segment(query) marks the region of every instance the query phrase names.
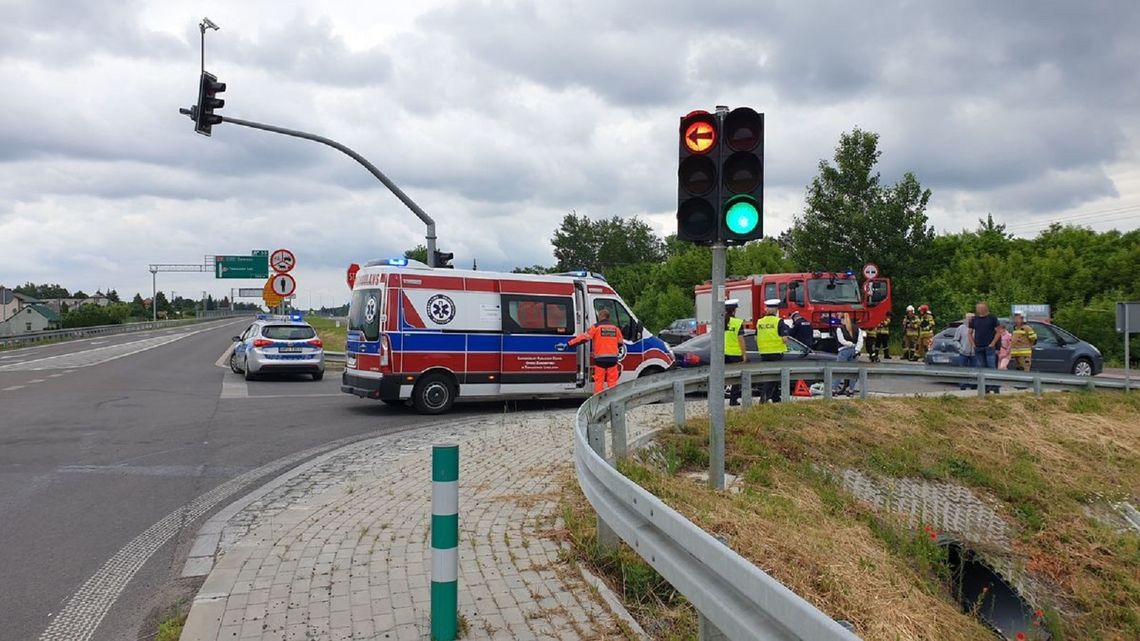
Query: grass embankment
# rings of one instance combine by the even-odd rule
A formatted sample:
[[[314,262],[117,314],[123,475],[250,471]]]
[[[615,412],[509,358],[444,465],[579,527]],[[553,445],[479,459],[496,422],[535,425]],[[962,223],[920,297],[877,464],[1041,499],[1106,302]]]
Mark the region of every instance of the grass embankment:
[[[663,434],[652,465],[631,461],[621,464],[625,474],[710,532],[721,535],[740,553],[830,615],[852,621],[863,639],[990,640],[994,636],[973,617],[962,613],[949,589],[950,571],[946,553],[920,524],[877,512],[848,494],[827,470],[855,469],[880,477],[907,477],[937,480],[968,487],[1005,518],[1013,534],[1007,556],[1041,583],[1040,622],[1056,639],[1140,639],[1140,536],[1091,516],[1115,500],[1140,496],[1140,395],[1079,392],[1042,397],[877,399],[863,402],[793,403],[728,413],[726,469],[740,477],[740,493],[717,493],[677,473],[707,468],[707,421],[691,421],[681,433]],[[652,593],[669,594],[658,586]]]
[[[323,343],[325,350],[339,352],[344,352],[346,341],[347,323],[344,319],[339,320],[339,327],[337,327],[338,320],[312,315],[306,316],[305,320],[315,329]]]

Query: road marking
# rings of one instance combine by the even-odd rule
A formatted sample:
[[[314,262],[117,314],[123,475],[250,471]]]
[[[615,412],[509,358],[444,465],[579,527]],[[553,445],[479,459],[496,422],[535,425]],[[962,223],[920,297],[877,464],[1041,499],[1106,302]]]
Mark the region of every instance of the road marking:
[[[0,391],[15,391],[21,389],[25,387],[25,385],[15,385],[7,387],[6,387],[1,390]]]
[[[250,395],[242,396],[242,398],[255,399],[295,398],[331,397],[341,397],[343,393],[312,393],[310,394],[277,394],[255,395]],[[236,396],[230,397],[223,395],[222,398],[236,398]]]
[[[88,344],[93,346],[103,344],[107,342],[106,340],[102,340],[98,341],[92,341],[88,343]]]
[[[64,375],[63,373],[54,373],[56,374],[51,374],[47,376],[50,378],[56,378],[60,377]]]
[[[243,379],[236,379],[228,375],[223,378],[220,398],[244,398],[249,396],[248,383]]]
[[[229,359],[236,345],[231,344],[222,354],[219,358],[215,363],[215,366],[226,369],[229,369]]]
[[[92,348],[69,353],[20,362],[0,365],[0,371],[59,369],[63,367],[86,367],[100,364],[132,355],[171,343],[196,334],[215,329],[215,327],[204,327],[193,331],[182,333],[175,336],[160,336],[100,347]]]
[[[315,455],[367,438],[354,436],[323,444],[260,466],[221,484],[167,515],[128,543],[110,558],[70,596],[62,609],[52,620],[49,626],[39,637],[39,641],[89,641],[132,578],[151,556],[174,537],[187,524],[193,522],[223,501],[231,497],[258,479],[279,472]]]
[[[27,382],[30,384],[40,383],[45,382],[45,379],[34,379]]]

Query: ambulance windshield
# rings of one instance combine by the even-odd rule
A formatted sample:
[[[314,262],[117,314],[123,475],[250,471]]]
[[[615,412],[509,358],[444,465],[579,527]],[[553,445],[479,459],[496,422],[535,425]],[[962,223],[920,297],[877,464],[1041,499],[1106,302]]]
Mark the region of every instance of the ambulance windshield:
[[[361,289],[353,291],[348,317],[348,329],[362,332],[366,341],[375,341],[379,339],[379,333],[381,313],[382,289]]]

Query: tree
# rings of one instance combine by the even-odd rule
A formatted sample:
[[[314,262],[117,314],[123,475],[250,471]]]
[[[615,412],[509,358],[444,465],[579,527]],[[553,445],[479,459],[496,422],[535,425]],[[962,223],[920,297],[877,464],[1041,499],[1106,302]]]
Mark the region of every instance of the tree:
[[[129,305],[129,316],[141,318],[148,316],[148,312],[146,304],[140,293],[136,293]]]
[[[66,298],[70,297],[69,291],[58,284],[46,284],[38,285],[31,282],[26,282],[25,284],[14,288],[14,292],[35,298],[46,299]]]
[[[635,216],[626,220],[618,216],[594,221],[571,210],[564,218],[551,240],[556,261],[555,271],[587,270],[604,273],[609,269],[615,267],[658,262],[664,258],[665,252],[664,244],[650,225]]]
[[[526,267],[516,267],[511,270],[511,273],[528,274],[543,274],[552,273],[552,268],[547,267],[540,265],[533,265]]]
[[[87,294],[81,290],[77,290],[73,293],[72,297],[82,300],[90,297]]]
[[[167,298],[164,292],[158,291],[155,297],[155,302],[156,308],[159,313],[169,313],[171,308]]]
[[[415,247],[404,252],[404,257],[413,260],[419,261],[425,264],[428,264],[428,253],[426,245],[420,244]]]
[[[106,294],[109,301],[114,302],[120,302],[119,295],[115,289],[109,289]]]
[[[793,261],[802,269],[828,271],[857,270],[867,262],[876,262],[884,276],[891,277],[895,283],[895,299],[900,307],[907,303],[901,302],[915,294],[915,284],[930,271],[931,267],[926,255],[934,238],[933,228],[927,225],[926,207],[932,193],[922,188],[915,176],[908,171],[894,186],[884,186],[874,168],[881,154],[877,147],[879,134],[855,128],[851,133],[842,134],[834,156],[834,165],[821,160],[818,174],[808,186],[805,211],[781,239]]]

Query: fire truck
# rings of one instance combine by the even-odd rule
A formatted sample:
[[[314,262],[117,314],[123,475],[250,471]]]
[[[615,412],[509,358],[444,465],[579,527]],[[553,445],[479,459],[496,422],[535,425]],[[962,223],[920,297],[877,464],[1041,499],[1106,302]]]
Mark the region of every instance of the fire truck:
[[[754,327],[754,323],[767,312],[765,300],[780,299],[780,315],[785,318],[797,310],[810,321],[815,331],[815,350],[836,351],[835,333],[841,313],[849,313],[862,330],[877,327],[886,317],[891,308],[891,284],[888,278],[878,277],[867,279],[860,285],[853,272],[806,272],[759,275],[726,280],[725,298],[739,300],[737,317],[743,319],[747,327]],[[697,322],[707,327],[710,313],[711,281],[695,287]]]
[[[340,391],[398,406],[409,402],[421,413],[436,414],[448,411],[457,399],[543,398],[588,396],[592,392],[589,344],[568,347],[567,341],[597,321],[597,313],[605,308],[625,338],[620,354],[621,382],[668,369],[673,363],[672,351],[661,339],[646,331],[624,302],[600,275],[586,272],[538,275],[433,268],[415,260],[399,258],[374,261],[357,270],[350,267],[348,277],[352,288],[346,347],[346,364]]]

